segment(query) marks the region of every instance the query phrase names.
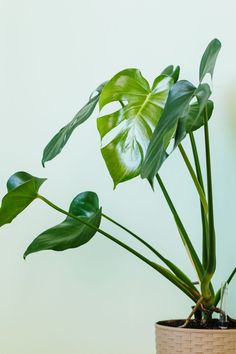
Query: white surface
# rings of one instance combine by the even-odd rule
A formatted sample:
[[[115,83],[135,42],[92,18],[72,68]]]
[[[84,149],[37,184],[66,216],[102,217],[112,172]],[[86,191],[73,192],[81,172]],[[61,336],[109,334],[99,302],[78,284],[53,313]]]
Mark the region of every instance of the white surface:
[[[160,1],[156,0],[138,1],[112,0],[88,1],[2,0],[0,12],[1,42],[1,86],[0,194],[5,195],[5,182],[10,175],[19,170],[25,170],[35,175],[50,178],[42,189],[45,195],[62,206],[67,207],[73,196],[87,189],[97,191],[105,213],[109,214],[146,238],[193,275],[167,206],[158,190],[154,195],[146,183],[138,179],[119,186],[113,193],[112,183],[99,152],[99,138],[96,131],[95,116],[75,133],[63,153],[43,170],[40,163],[43,148],[56,131],[70,120],[96,86],[123,68],[137,66],[150,81],[168,64],[181,64],[181,77],[197,83],[199,59],[211,38],[218,37],[223,45],[216,68],[214,81],[215,115],[211,122],[212,152],[213,156],[216,220],[218,240],[218,269],[215,282],[218,286],[235,265],[235,246],[236,148],[235,91],[236,85],[235,16],[236,6],[234,1]],[[0,266],[1,293],[0,298],[0,354],[154,354],[154,322],[159,319],[187,316],[191,303],[180,292],[154,272],[98,234],[92,242],[82,248],[60,253],[44,252],[34,255],[23,261],[22,255],[29,242],[43,230],[60,221],[61,216],[36,202],[11,224],[1,229]],[[196,245],[200,244],[200,225],[198,203],[189,177],[177,151],[163,167],[162,174]],[[104,228],[121,237],[119,230],[104,224]],[[232,315],[236,316],[236,306],[231,299],[230,306]],[[234,298],[236,285],[234,281],[229,292]]]

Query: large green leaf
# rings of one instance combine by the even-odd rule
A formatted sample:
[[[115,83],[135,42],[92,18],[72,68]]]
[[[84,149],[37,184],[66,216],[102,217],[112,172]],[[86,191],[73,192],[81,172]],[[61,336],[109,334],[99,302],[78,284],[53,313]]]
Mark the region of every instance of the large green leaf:
[[[168,156],[167,150],[169,146],[171,140],[175,133],[177,128],[178,120],[188,111],[190,102],[194,95],[196,88],[189,82],[185,80],[181,80],[174,85],[171,89],[162,115],[160,120],[156,127],[149,145],[143,166],[142,167],[141,174],[142,178],[147,178],[152,181],[162,164]]]
[[[97,104],[102,90],[106,83],[103,83],[92,93],[87,104],[83,107],[67,125],[60,129],[60,130],[51,140],[44,149],[42,161],[43,167],[45,164],[45,162],[50,161],[60,153],[66,144],[74,130],[83,123],[90,117],[94,110]]]
[[[31,175],[25,172],[17,172],[8,179],[7,185],[8,193],[4,196],[0,210],[0,226],[9,223],[20,213],[36,198],[37,198],[37,194],[39,189],[42,184],[46,179],[42,178],[38,178]]]
[[[71,248],[78,247],[88,242],[93,237],[96,232],[94,229],[73,218],[68,216],[63,222],[43,232],[31,243],[24,254],[24,258],[31,253],[46,250],[62,251]],[[98,228],[101,220],[101,208],[99,208],[99,203],[97,195],[93,192],[87,192],[81,193],[75,197],[70,206],[69,213],[77,217],[82,221],[84,221]]]
[[[120,101],[126,104],[119,110],[107,115],[98,118],[97,125],[102,139],[106,138],[109,142],[101,149],[102,154],[115,186],[120,183],[133,178],[139,175],[142,163],[155,127],[159,120],[164,108],[169,91],[177,77],[175,72],[175,80],[171,76],[161,75],[156,78],[151,88],[148,83],[139,70],[135,69],[127,69],[120,72],[109,81],[104,88],[99,99],[100,110],[109,103],[116,101]],[[173,68],[169,67],[169,72],[173,74]]]
[[[142,167],[141,174],[142,178],[147,178],[151,183],[160,168],[162,164],[174,149],[184,138],[187,134],[199,128],[204,124],[203,113],[204,108],[208,107],[210,115],[212,112],[213,106],[209,99],[211,92],[210,88],[208,84],[200,84],[197,88],[187,81],[183,80],[176,83],[171,89],[163,113],[159,122],[156,127],[149,145],[145,159]],[[170,144],[173,137],[174,139],[173,148],[169,150]],[[194,96],[197,100],[197,103],[190,104]]]
[[[211,76],[211,78],[212,78],[216,61],[218,54],[221,48],[221,44],[219,40],[217,39],[215,39],[211,41],[207,47],[202,57],[199,70],[199,77],[200,83],[208,72]]]

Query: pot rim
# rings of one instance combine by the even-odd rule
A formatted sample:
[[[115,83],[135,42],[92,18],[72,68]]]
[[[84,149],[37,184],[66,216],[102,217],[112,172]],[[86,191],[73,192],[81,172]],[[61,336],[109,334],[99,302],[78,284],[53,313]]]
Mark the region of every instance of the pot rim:
[[[236,328],[226,329],[203,329],[187,328],[173,327],[162,324],[162,322],[166,322],[164,321],[159,321],[155,323],[155,325],[156,329],[160,328],[160,329],[164,330],[163,329],[168,331],[183,332],[194,333],[192,332],[199,333],[215,333],[219,334],[228,333],[228,334],[232,333],[236,333]]]

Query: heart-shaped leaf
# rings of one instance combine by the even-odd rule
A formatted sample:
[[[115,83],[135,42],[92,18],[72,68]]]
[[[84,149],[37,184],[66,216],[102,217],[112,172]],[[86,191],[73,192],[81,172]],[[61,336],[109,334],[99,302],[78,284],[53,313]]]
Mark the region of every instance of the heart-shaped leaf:
[[[31,175],[25,172],[17,172],[8,179],[7,185],[8,193],[4,196],[0,210],[0,226],[9,223],[20,213],[36,198],[37,198],[37,194],[39,189],[42,184],[46,179],[42,178],[38,178]]]
[[[216,61],[218,54],[221,48],[221,44],[219,40],[217,39],[215,39],[211,41],[207,47],[202,57],[199,70],[199,77],[200,83],[204,78],[207,73],[209,73],[211,75],[211,79],[212,78]]]
[[[104,88],[99,99],[99,105],[101,110],[105,105],[114,101],[120,101],[126,104],[119,110],[107,115],[98,118],[97,123],[98,129],[102,139],[108,137],[109,141],[101,150],[102,154],[115,186],[120,183],[133,178],[139,175],[141,167],[144,157],[155,127],[159,120],[164,108],[169,91],[175,80],[171,76],[161,75],[156,78],[151,88],[148,83],[139,70],[135,69],[127,69],[120,72],[109,81]],[[170,72],[173,73],[173,68],[171,68]]]
[[[90,227],[84,224],[82,220],[98,229],[101,219],[101,208],[99,208],[99,202],[97,194],[89,191],[81,193],[75,197],[70,206],[69,213],[80,219],[81,221],[75,219],[69,216],[61,223],[43,232],[31,243],[24,254],[24,258],[31,253],[47,250],[61,251],[72,248],[78,247],[88,242],[96,233],[96,229]]]
[[[44,167],[46,161],[50,161],[60,153],[66,144],[74,130],[83,123],[90,117],[94,110],[97,104],[102,90],[106,83],[103,83],[92,93],[87,104],[76,114],[74,118],[55,135],[47,145],[44,150],[43,154],[42,163]]]

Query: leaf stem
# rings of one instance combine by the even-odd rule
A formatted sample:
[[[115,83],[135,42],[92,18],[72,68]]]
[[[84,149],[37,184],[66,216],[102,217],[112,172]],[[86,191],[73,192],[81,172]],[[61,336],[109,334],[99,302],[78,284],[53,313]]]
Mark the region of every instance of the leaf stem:
[[[201,281],[203,274],[203,268],[198,256],[185,229],[183,224],[169,195],[161,178],[159,174],[157,174],[156,177],[164,196],[168,204],[173,215],[178,229],[182,240],[185,247],[192,263],[197,273],[199,280]]]
[[[208,259],[209,239],[209,233],[208,220],[206,215],[202,204],[200,200],[201,217],[202,223],[202,259],[204,270],[207,266]],[[197,177],[201,187],[204,194],[205,196],[204,184],[202,175],[200,162],[196,144],[193,132],[190,132],[189,134],[193,155],[196,169]]]
[[[200,295],[199,292],[192,289],[186,284],[183,282],[176,276],[167,269],[146,258],[146,257],[124,243],[101,229],[70,213],[59,207],[50,201],[46,198],[40,195],[36,196],[51,207],[59,212],[72,218],[82,223],[95,230],[131,253],[157,271],[175,285],[181,290],[189,297],[195,302],[197,301]]]
[[[188,169],[194,183],[200,198],[202,204],[206,215],[208,215],[208,204],[203,190],[199,182],[194,170],[188,157],[181,143],[180,145],[179,143],[178,147],[186,165]]]
[[[152,246],[151,245],[136,234],[113,219],[105,214],[102,214],[102,216],[128,233],[141,243],[144,245],[151,251],[168,266],[170,270],[172,270],[174,274],[189,285],[191,287],[196,289],[194,290],[198,290],[194,287],[193,283],[187,276],[183,271],[170,261],[163,256]]]
[[[215,271],[216,267],[216,243],[215,239],[214,218],[213,200],[212,181],[211,167],[210,146],[209,137],[208,122],[208,118],[207,105],[204,112],[204,122],[205,148],[206,158],[207,180],[208,197],[209,211],[209,218],[208,216],[209,224],[209,237],[208,262],[207,267],[201,286],[202,293],[205,298],[210,297],[209,286],[212,277]]]

